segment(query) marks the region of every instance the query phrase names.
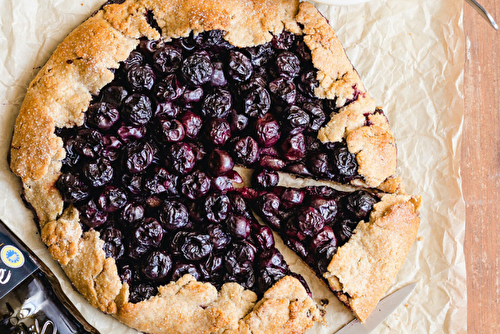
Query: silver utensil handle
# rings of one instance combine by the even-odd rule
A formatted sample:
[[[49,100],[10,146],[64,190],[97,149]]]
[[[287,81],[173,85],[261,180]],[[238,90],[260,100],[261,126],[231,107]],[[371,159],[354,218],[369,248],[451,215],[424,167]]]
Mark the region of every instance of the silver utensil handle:
[[[466,0],[469,4],[477,10],[486,20],[490,22],[494,29],[498,30],[498,26],[493,17],[488,13],[486,9],[477,2],[474,0]]]

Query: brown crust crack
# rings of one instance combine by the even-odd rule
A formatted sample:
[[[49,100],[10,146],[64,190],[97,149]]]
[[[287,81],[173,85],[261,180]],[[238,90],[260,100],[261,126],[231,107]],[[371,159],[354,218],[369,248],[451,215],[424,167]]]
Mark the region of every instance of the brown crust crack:
[[[391,285],[410,249],[416,237],[420,221],[418,214],[420,203],[420,197],[405,195],[388,194],[383,196],[381,202],[375,204],[369,222],[360,222],[348,242],[338,250],[331,261],[324,276],[327,280],[332,290],[336,292],[340,300],[348,306],[361,321],[365,320]]]
[[[393,178],[395,163],[394,139],[386,121],[376,114],[375,102],[368,94],[332,29],[318,11],[309,3],[296,0],[214,0],[210,1],[188,0],[128,0],[120,5],[108,5],[69,34],[31,83],[16,122],[11,148],[11,170],[22,178],[25,197],[35,210],[42,232],[42,240],[46,243],[53,258],[60,262],[66,274],[80,293],[95,307],[114,316],[127,325],[149,333],[303,333],[321,318],[313,302],[298,279],[287,276],[270,288],[261,300],[256,302],[256,295],[235,283],[226,283],[219,291],[211,284],[198,282],[189,275],[159,288],[159,294],[135,305],[129,302],[129,286],[121,283],[114,259],[106,258],[99,232],[93,230],[82,234],[77,210],[70,205],[63,213],[64,203],[55,185],[61,173],[61,162],[65,155],[62,140],[55,133],[56,128],[80,126],[93,95],[113,79],[113,72],[138,44],[140,37],[169,39],[213,29],[226,30],[224,38],[235,46],[246,47],[264,43],[285,29],[297,34],[305,34],[304,39],[311,50],[320,85],[315,92],[319,98],[335,98],[340,109],[320,131],[319,138],[322,142],[346,140],[349,150],[357,155],[360,173],[365,178],[361,186],[379,187],[385,191],[404,193],[401,179]],[[380,217],[373,214],[370,223],[361,223],[353,236],[386,232],[388,236],[398,233],[390,228],[398,218],[401,226],[419,227],[415,206],[398,200],[389,209],[378,206],[377,210],[384,213]],[[341,257],[353,243],[363,245],[360,249],[368,252],[370,246],[358,241],[350,242],[341,248],[329,267],[331,285],[341,286],[349,297],[349,304],[362,320],[369,308],[368,297],[350,286],[349,280],[341,280],[336,263],[348,265],[347,256]],[[400,243],[395,261],[401,261],[414,238],[409,231]],[[397,264],[392,264],[379,284],[383,295],[394,276]],[[146,13],[152,13],[163,35],[148,24]],[[373,164],[382,164],[382,169],[375,168]]]

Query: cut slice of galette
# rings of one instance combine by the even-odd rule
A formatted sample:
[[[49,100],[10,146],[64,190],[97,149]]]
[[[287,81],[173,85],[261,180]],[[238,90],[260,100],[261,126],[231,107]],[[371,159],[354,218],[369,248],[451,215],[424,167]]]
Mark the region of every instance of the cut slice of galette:
[[[162,0],[109,1],[64,40],[30,85],[16,122],[11,151],[11,168],[23,181],[23,197],[35,213],[43,240],[76,288],[91,304],[132,327],[148,333],[303,333],[322,319],[305,281],[291,271],[275,246],[271,229],[256,222],[246,202],[251,199],[266,221],[284,237],[287,244],[311,266],[310,254],[321,266],[312,266],[362,321],[389,286],[415,237],[419,199],[405,194],[401,179],[395,176],[396,144],[384,113],[369,96],[326,19],[309,3],[292,0],[228,1]],[[350,194],[319,188],[300,190],[277,188],[277,171],[305,177],[370,188]],[[348,213],[360,207],[351,205],[332,221],[326,222],[322,211],[310,205],[314,191],[320,201],[343,201],[359,196],[364,216]],[[235,185],[244,181],[234,166],[253,168],[256,189],[235,189]],[[329,243],[311,241],[318,231],[307,226],[314,215],[323,220],[320,235],[326,238],[333,236]],[[299,193],[306,197],[307,208],[301,201],[284,215],[288,193]],[[267,196],[282,197],[272,216],[266,216]],[[354,236],[339,249],[326,246],[347,236],[361,219]],[[354,270],[362,270],[366,279],[348,277]],[[396,237],[387,232],[396,226],[405,226]],[[339,233],[332,224],[346,217]],[[384,256],[388,264],[381,269],[377,261]],[[395,242],[399,249],[384,246],[381,242]],[[367,262],[360,268],[352,264]]]
[[[341,301],[348,306],[359,319],[365,320],[391,285],[410,249],[416,237],[419,225],[418,211],[420,206],[420,198],[404,194],[387,194],[373,191],[359,190],[352,192],[342,192],[326,186],[312,186],[303,188],[274,187],[270,190],[257,192],[241,191],[245,196],[252,199],[253,207],[260,217],[280,235],[286,245],[298,254],[306,264],[325,280]]]

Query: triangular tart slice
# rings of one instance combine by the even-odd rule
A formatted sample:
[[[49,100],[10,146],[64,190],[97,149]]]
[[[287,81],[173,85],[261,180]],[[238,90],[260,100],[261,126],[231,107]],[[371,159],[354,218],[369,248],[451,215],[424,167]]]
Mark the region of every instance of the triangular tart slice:
[[[403,194],[391,194],[362,190],[351,192],[342,192],[326,186],[312,186],[303,188],[294,188],[276,187],[268,191],[253,192],[243,191],[249,197],[253,197],[253,206],[258,215],[281,236],[285,244],[297,253],[319,277],[323,278],[338,297],[361,321],[365,320],[391,285],[416,238],[420,220],[418,216],[420,201],[419,197]]]

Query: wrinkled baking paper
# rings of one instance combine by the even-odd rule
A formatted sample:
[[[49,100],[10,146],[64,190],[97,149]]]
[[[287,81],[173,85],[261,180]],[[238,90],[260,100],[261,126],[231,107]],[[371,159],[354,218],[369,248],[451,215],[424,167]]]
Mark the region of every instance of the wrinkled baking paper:
[[[416,290],[374,333],[466,333],[466,276],[463,248],[465,225],[465,208],[462,195],[459,165],[463,107],[464,41],[461,0],[422,0],[418,1],[398,0],[375,0],[368,3],[349,7],[318,6],[331,23],[371,95],[383,106],[394,132],[398,148],[398,173],[405,178],[407,192],[422,195],[421,224],[417,239],[389,293],[413,282],[419,282]],[[14,123],[28,85],[56,47],[68,33],[99,7],[103,1],[25,0],[0,0],[0,154],[0,216],[50,267],[60,278],[64,290],[88,321],[104,333],[137,333],[112,318],[92,308],[72,287],[60,268],[49,256],[45,246],[41,243],[31,212],[26,209],[20,198],[21,188],[19,179],[9,171],[7,156]],[[303,266],[297,256],[285,247],[281,247],[286,259],[293,269],[305,276],[317,300],[328,299],[326,326],[317,325],[309,333],[333,333],[353,317],[314,274]]]

